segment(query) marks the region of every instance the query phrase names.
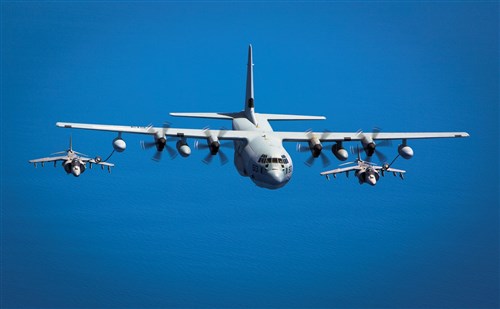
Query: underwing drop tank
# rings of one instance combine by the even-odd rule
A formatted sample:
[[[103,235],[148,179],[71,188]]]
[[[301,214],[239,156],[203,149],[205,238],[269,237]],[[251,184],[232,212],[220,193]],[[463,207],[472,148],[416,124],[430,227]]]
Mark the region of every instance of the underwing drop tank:
[[[184,140],[180,140],[176,143],[176,147],[179,153],[182,157],[187,157],[191,154],[191,150],[186,141]]]
[[[410,159],[413,157],[414,153],[413,149],[409,146],[404,143],[398,146],[398,151],[399,155],[405,159]]]
[[[123,152],[126,148],[126,142],[120,137],[118,137],[114,139],[112,145],[113,143],[113,147],[116,152]]]
[[[337,159],[341,161],[344,161],[348,159],[348,153],[346,149],[344,148],[343,147],[341,143],[336,143],[332,148],[332,152]]]

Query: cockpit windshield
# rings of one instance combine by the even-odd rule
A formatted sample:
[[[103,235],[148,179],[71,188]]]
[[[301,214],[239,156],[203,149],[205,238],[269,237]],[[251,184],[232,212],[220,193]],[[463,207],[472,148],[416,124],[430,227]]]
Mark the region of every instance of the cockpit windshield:
[[[267,155],[264,154],[259,158],[258,163],[267,164],[271,163],[280,164],[287,164],[288,162],[285,155],[283,155],[280,157],[271,157]]]

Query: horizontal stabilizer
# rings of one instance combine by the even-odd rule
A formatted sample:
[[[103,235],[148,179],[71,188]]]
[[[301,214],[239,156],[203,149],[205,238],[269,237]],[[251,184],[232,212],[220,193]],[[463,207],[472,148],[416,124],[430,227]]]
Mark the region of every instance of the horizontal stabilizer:
[[[270,121],[272,120],[275,121],[299,120],[324,120],[327,118],[323,116],[316,116],[298,115],[278,114],[260,114],[260,116],[265,118]]]
[[[170,113],[171,116],[178,117],[202,118],[220,119],[224,119],[231,120],[236,117],[238,113]]]

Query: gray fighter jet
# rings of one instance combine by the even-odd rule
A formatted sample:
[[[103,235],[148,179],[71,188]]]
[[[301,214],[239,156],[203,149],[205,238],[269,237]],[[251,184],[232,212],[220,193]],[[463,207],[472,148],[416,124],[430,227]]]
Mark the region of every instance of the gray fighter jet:
[[[66,151],[56,152],[51,155],[65,154],[67,155],[49,157],[41,158],[37,159],[29,160],[29,163],[33,163],[36,169],[38,162],[43,167],[45,163],[50,162],[54,162],[54,166],[55,168],[58,161],[62,161],[62,165],[67,174],[71,174],[76,177],[78,177],[85,171],[86,167],[86,163],[89,163],[91,169],[93,164],[101,165],[102,170],[106,165],[109,173],[114,165],[115,164],[104,162],[103,163],[101,157],[97,156],[94,158],[89,158],[85,157],[86,155],[73,150],[72,145],[72,138],[70,137],[69,147]]]
[[[329,181],[329,175],[331,175],[335,178],[338,173],[346,173],[347,178],[350,171],[354,171],[355,175],[358,179],[360,184],[366,183],[372,186],[375,186],[380,177],[380,174],[385,177],[385,172],[389,172],[394,174],[395,177],[398,173],[401,179],[405,179],[403,175],[406,171],[398,169],[392,168],[386,163],[381,166],[378,166],[371,162],[367,161],[361,160],[360,156],[360,152],[359,147],[357,150],[358,156],[355,161],[342,164],[340,166],[351,164],[357,164],[352,166],[330,170],[329,171],[321,172],[320,175],[325,176]]]

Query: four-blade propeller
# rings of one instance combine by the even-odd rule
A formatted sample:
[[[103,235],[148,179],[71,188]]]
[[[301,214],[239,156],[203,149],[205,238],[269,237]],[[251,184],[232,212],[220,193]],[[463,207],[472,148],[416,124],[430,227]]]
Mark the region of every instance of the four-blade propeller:
[[[362,141],[363,149],[367,156],[364,161],[370,162],[374,153],[380,162],[387,162],[387,158],[381,151],[376,148],[379,147],[388,147],[392,146],[392,142],[389,140],[382,140],[377,143],[375,141],[380,133],[381,129],[375,126],[370,134],[366,134],[360,129],[357,134],[362,137]]]
[[[172,146],[168,145],[165,135],[169,128],[170,128],[171,124],[165,121],[163,125],[161,131],[157,133],[154,137],[154,142],[149,142],[141,141],[141,147],[144,149],[148,149],[156,147],[156,151],[151,160],[158,162],[161,160],[163,151],[165,148],[169,154],[171,159],[173,159],[177,156],[177,152]]]
[[[219,142],[219,138],[223,136],[223,129],[220,130],[218,136],[214,135],[210,129],[207,127],[203,129],[207,138],[207,145],[197,140],[195,141],[194,145],[196,149],[209,150],[209,152],[202,161],[206,164],[210,164],[212,161],[214,156],[219,155],[221,165],[227,164],[228,160],[227,155],[223,152],[221,148],[232,148],[232,141]]]
[[[307,166],[312,167],[314,163],[316,158],[320,157],[324,168],[329,165],[330,165],[330,161],[327,155],[322,151],[325,149],[331,150],[332,145],[328,145],[326,146],[322,145],[320,141],[329,136],[330,132],[326,130],[318,137],[314,135],[312,130],[310,129],[306,131],[309,141],[308,145],[300,144],[302,143],[297,143],[296,150],[299,152],[311,152],[311,155],[307,158],[305,162],[304,162]]]

